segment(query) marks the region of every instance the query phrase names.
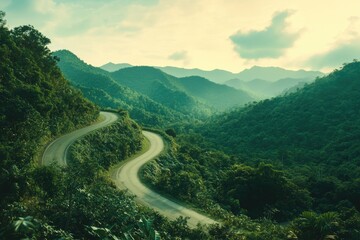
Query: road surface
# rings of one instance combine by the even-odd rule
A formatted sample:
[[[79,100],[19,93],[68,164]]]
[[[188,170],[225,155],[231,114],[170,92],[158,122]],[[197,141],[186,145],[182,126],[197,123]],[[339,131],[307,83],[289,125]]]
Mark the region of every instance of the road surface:
[[[150,207],[172,220],[174,220],[181,216],[190,218],[188,221],[189,226],[194,227],[199,223],[204,224],[213,224],[217,222],[205,216],[172,201],[149,189],[141,183],[138,173],[141,167],[147,162],[153,159],[158,155],[159,155],[164,148],[164,144],[160,136],[151,132],[143,131],[143,135],[149,140],[150,144],[149,150],[143,154],[119,167],[116,171],[115,178],[116,185],[121,189],[127,189],[136,196],[136,200],[142,204]]]
[[[66,158],[68,150],[71,144],[75,142],[79,138],[93,131],[98,129],[109,125],[117,120],[118,118],[117,114],[108,112],[100,112],[100,115],[104,118],[103,121],[94,124],[69,133],[58,138],[54,141],[48,145],[43,154],[42,161],[42,165],[49,165],[56,162],[59,166],[66,166]]]
[[[124,164],[117,169],[115,182],[120,189],[127,189],[136,196],[137,201],[152,208],[170,219],[174,220],[181,216],[190,218],[188,221],[189,226],[194,227],[199,223],[206,224],[212,224],[217,222],[209,218],[168,199],[151,190],[142,184],[139,178],[138,173],[142,165],[156,157],[164,148],[164,144],[160,136],[151,132],[143,131],[144,136],[150,141],[150,147],[148,151],[136,158]],[[45,150],[42,159],[42,164],[46,166],[56,162],[59,166],[64,166],[68,163],[66,159],[69,147],[79,138],[84,136],[89,133],[100,128],[107,126],[116,121],[118,118],[116,114],[107,112],[102,112],[100,113],[104,118],[104,120],[90,126],[82,128],[62,136],[51,143]]]

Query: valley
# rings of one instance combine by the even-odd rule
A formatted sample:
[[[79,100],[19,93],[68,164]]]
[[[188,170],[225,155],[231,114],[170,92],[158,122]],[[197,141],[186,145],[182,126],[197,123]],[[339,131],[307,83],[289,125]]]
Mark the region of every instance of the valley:
[[[0,124],[1,130],[0,143],[1,193],[0,238],[5,239],[217,239],[289,239],[298,240],[321,239],[360,239],[360,62],[355,59],[325,75],[321,71],[287,70],[283,68],[254,66],[235,73],[219,69],[210,71],[178,67],[134,66],[130,64],[107,64],[100,67],[92,66],[68,50],[51,51],[48,47],[50,40],[30,24],[9,29],[5,20],[5,14],[0,10]],[[244,33],[239,32],[229,39],[234,42]],[[174,61],[187,51],[171,55]],[[271,24],[277,24],[281,15],[276,15]],[[258,32],[248,32],[250,37]],[[240,45],[235,50],[243,49]]]

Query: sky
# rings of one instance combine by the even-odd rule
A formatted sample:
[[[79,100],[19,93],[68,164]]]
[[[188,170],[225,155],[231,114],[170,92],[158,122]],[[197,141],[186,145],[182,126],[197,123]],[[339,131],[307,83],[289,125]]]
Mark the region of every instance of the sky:
[[[99,66],[109,62],[118,63],[129,63],[133,65],[172,66],[210,70],[221,69],[237,72],[255,65],[262,66],[275,66],[294,70],[298,69],[330,71],[356,59],[360,59],[360,0],[204,0],[0,0],[0,9],[6,13],[7,26],[11,28],[27,24],[32,25],[51,40],[50,50],[68,49],[86,62],[95,66]]]

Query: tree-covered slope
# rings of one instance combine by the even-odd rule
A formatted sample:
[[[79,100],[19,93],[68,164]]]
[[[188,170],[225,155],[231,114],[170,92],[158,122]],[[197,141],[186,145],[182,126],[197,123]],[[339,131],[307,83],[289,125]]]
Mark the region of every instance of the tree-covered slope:
[[[87,124],[96,119],[98,115],[98,109],[91,103],[83,98],[79,91],[72,88],[63,77],[47,47],[51,41],[31,26],[23,26],[9,30],[5,25],[2,12],[0,12],[0,126],[1,130],[0,141],[0,165],[2,172],[0,179],[0,185],[2,196],[0,202],[1,206],[10,199],[16,199],[26,193],[25,189],[27,185],[25,172],[28,166],[34,163],[34,157],[46,140]]]
[[[72,53],[66,50],[62,50],[53,53],[59,60],[58,65],[68,80],[75,86],[81,90],[86,97],[104,108],[121,108],[127,110],[134,119],[145,125],[157,126],[172,123],[175,119],[180,120],[184,120],[188,118],[185,115],[175,111],[157,102],[142,94],[114,81],[109,73],[99,68],[94,67],[85,63]]]
[[[154,100],[180,111],[190,113],[200,113],[205,114],[209,112],[213,109],[220,111],[223,111],[232,107],[242,105],[254,99],[249,94],[244,91],[234,89],[224,85],[214,83],[204,78],[192,76],[194,77],[179,78],[169,75],[156,68],[150,67],[132,67],[130,68],[120,69],[120,70],[111,74],[118,82],[127,86],[148,96]]]
[[[325,77],[317,79],[314,83],[306,86],[301,90],[284,96],[260,102],[215,118],[203,129],[203,134],[213,141],[236,153],[247,152],[278,151],[282,149],[302,151],[317,151],[321,158],[335,157],[339,161],[350,159],[359,159],[360,151],[360,62],[354,62],[344,66],[341,70],[337,70]]]
[[[238,90],[228,86],[214,83],[204,78],[195,76],[190,76],[192,77],[187,77],[178,79],[178,82],[183,88],[187,93],[195,97],[206,104],[211,106],[219,110],[225,110],[234,107],[243,105],[254,100],[254,99],[249,93],[242,90]]]
[[[229,86],[233,87],[237,89],[241,89],[254,94],[259,99],[271,98],[279,95],[287,91],[288,89],[295,88],[302,86],[306,83],[309,83],[315,80],[315,78],[285,78],[272,82],[273,81],[268,81],[261,79],[255,79],[248,81],[237,79],[233,79],[226,82],[225,84]]]
[[[210,107],[201,103],[195,98],[185,92],[178,83],[176,78],[163,72],[158,69],[151,67],[147,67],[134,67],[121,69],[111,74],[111,75],[117,82],[145,95],[157,102],[170,108],[183,113],[200,117],[208,115],[211,111]]]

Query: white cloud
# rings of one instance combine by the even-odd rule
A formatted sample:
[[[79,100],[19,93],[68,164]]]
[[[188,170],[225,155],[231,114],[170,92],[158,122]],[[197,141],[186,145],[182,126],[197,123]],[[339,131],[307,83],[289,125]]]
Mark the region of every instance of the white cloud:
[[[235,50],[242,58],[249,59],[272,58],[277,58],[283,55],[286,49],[292,47],[294,43],[299,36],[299,32],[293,33],[287,32],[287,25],[286,20],[290,15],[290,11],[284,11],[275,14],[272,20],[270,25],[264,29],[259,31],[254,30],[246,33],[239,31],[235,34],[230,37],[231,40],[235,46]]]

